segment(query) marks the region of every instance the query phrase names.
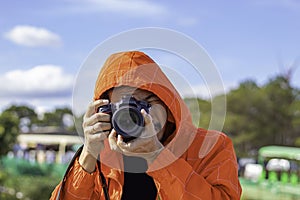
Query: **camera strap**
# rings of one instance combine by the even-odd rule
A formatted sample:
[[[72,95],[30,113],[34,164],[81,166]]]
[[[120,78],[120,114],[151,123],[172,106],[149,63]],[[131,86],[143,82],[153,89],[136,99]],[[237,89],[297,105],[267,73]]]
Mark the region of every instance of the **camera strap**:
[[[99,173],[100,184],[101,184],[104,194],[105,198],[105,200],[110,200],[109,194],[108,191],[108,186],[106,182],[106,180],[104,176],[104,175],[101,170],[100,155],[98,155],[97,164],[98,169]]]
[[[56,200],[60,200],[61,194],[63,191],[64,185],[65,187],[65,183],[67,176],[68,172],[70,171],[73,166],[76,159],[81,153],[83,148],[83,144],[76,152],[69,164],[65,173],[63,177],[63,179],[57,195]],[[108,191],[108,187],[104,175],[101,170],[100,156],[98,155],[97,163],[97,167],[99,172],[99,177],[102,188],[104,192],[105,198],[105,200],[110,200]]]

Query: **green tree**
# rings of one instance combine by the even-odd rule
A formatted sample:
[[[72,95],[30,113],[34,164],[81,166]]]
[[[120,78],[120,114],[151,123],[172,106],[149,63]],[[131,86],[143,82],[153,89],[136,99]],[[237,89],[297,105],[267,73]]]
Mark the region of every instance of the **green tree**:
[[[266,84],[260,87],[253,81],[249,80],[242,83],[240,85],[237,89],[230,91],[227,95],[227,114],[224,127],[224,131],[231,136],[235,145],[238,154],[242,155],[247,154],[265,145],[295,145],[296,138],[299,137],[300,114],[299,91],[291,86],[290,80],[283,76],[276,76],[268,81]]]
[[[294,92],[295,99],[291,105],[291,110],[293,118],[292,119],[293,132],[291,132],[292,136],[296,139],[293,141],[295,145],[300,147],[300,91],[299,89],[295,89]]]
[[[270,135],[272,132],[272,138],[269,138],[272,143],[274,144],[289,145],[293,145],[294,137],[294,130],[293,121],[294,115],[293,104],[297,99],[295,95],[296,89],[293,88],[290,83],[290,80],[283,76],[278,76],[272,79],[262,88],[267,97],[269,101],[269,108],[265,114],[267,116],[270,123],[269,128],[270,126]]]
[[[39,118],[33,108],[29,107],[31,106],[24,105],[16,106],[18,105],[13,105],[11,106],[5,110],[3,111],[6,113],[10,113],[15,115],[19,118],[20,122],[19,125],[22,131],[30,131]]]
[[[5,155],[8,151],[12,149],[13,146],[16,142],[17,137],[19,133],[19,120],[18,116],[13,113],[7,112],[3,112],[0,116],[0,147],[1,145],[0,152],[0,156],[3,155]]]
[[[48,112],[44,113],[43,118],[38,121],[37,125],[42,126],[54,126],[70,130],[70,131],[74,131],[75,129],[74,123],[73,125],[68,127],[66,123],[65,122],[65,117],[69,116],[70,117],[72,116],[72,112],[71,109],[66,107],[67,108],[57,108],[52,112]]]
[[[254,140],[259,138],[262,139],[262,134],[265,122],[261,115],[264,111],[266,109],[265,104],[267,104],[266,98],[262,94],[260,89],[255,82],[251,80],[248,80],[240,84],[240,85],[237,89],[230,91],[227,95],[227,112],[224,127],[224,132],[231,136],[236,147],[238,153],[248,152],[254,147],[253,142]]]

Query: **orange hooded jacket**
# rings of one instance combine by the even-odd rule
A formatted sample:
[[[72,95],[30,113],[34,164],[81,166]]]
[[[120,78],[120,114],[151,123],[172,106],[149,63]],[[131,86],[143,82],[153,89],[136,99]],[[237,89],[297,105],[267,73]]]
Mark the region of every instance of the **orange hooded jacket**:
[[[184,102],[174,87],[155,62],[149,57],[142,52],[134,51],[113,54],[108,58],[99,74],[95,87],[94,96],[94,100],[99,99],[108,90],[114,87],[125,85],[142,89],[147,90],[157,95],[165,104],[173,117],[168,117],[168,121],[175,123],[175,130],[164,143],[165,148],[148,168],[147,174],[153,178],[157,189],[157,199],[166,200],[175,200],[179,199],[186,200],[200,199],[205,200],[229,199],[234,200],[240,199],[241,193],[241,187],[238,179],[236,158],[231,141],[225,134],[217,131],[209,131],[199,128],[193,126],[190,113]],[[98,200],[105,199],[99,178],[99,171],[89,174],[81,167],[77,158],[60,184],[56,187],[51,196],[51,200],[60,199],[68,200],[85,199]],[[101,154],[101,169],[107,181],[110,199],[115,200],[120,200],[122,195],[122,188],[124,180],[122,157],[118,152],[111,151],[106,140],[104,150]],[[61,188],[62,182],[64,182],[63,188]]]

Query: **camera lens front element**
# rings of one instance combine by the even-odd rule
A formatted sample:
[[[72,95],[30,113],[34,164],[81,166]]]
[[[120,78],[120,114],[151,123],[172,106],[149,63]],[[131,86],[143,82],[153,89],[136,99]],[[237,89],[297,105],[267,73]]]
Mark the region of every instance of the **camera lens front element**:
[[[140,111],[140,110],[135,107],[131,106],[127,106],[117,110],[113,115],[112,120],[113,127],[114,127],[117,133],[123,136],[123,138],[135,138],[140,136],[143,130],[144,126],[144,119]]]

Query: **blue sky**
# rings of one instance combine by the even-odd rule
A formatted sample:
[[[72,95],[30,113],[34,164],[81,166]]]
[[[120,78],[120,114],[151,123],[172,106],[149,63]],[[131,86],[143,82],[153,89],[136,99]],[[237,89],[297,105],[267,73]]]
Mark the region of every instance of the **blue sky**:
[[[184,2],[180,1],[134,0],[48,0],[41,1],[35,0],[21,1],[17,0],[0,1],[0,110],[14,103],[31,105],[39,112],[66,105],[71,106],[73,85],[76,76],[82,63],[93,49],[97,45],[113,35],[135,28],[150,27],[161,27],[178,31],[192,38],[206,50],[220,72],[226,91],[237,86],[240,82],[246,79],[253,79],[261,85],[276,74],[285,72],[290,66],[296,66],[292,79],[292,84],[296,87],[300,88],[300,20],[300,0],[283,0],[215,1],[203,1],[193,0]]]

